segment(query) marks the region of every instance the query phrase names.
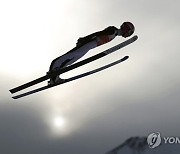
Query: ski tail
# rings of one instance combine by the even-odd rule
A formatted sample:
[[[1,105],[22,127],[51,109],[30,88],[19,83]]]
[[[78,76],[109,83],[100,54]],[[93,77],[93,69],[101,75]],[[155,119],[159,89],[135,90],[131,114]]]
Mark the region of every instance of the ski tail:
[[[39,78],[24,84],[10,90],[9,90],[12,94],[24,89],[36,84],[37,83],[39,83],[48,79],[49,79],[49,76],[45,75],[45,76]]]

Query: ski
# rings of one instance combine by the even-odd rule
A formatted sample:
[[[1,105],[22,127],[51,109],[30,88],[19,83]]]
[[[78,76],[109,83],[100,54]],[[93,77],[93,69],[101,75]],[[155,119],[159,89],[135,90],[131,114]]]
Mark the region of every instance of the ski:
[[[63,84],[68,82],[82,78],[90,75],[101,71],[106,69],[110,67],[120,63],[128,59],[130,57],[126,56],[125,57],[107,65],[101,67],[85,73],[79,75],[66,79],[62,82],[57,84],[52,85],[48,85],[35,89],[31,91],[20,94],[11,98],[16,99],[30,95],[44,90],[47,89]]]
[[[138,36],[136,35],[131,38],[117,45],[102,52],[93,56],[76,63],[61,69],[55,71],[51,73],[47,73],[46,75],[29,82],[19,86],[10,90],[11,93],[15,93],[22,90],[39,83],[44,81],[48,79],[53,76],[62,74],[69,71],[86,64],[101,58],[116,51],[116,50],[120,50],[119,49],[124,47],[132,43],[138,39]]]

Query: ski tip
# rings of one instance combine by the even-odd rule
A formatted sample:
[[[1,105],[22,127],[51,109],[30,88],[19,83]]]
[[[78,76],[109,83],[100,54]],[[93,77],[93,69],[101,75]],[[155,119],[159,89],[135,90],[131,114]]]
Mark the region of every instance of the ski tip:
[[[126,56],[124,57],[120,60],[124,61],[128,59],[129,57],[130,56]]]
[[[133,36],[137,39],[138,39],[138,36],[137,35]]]
[[[131,38],[135,41],[138,39],[138,36],[136,35]]]

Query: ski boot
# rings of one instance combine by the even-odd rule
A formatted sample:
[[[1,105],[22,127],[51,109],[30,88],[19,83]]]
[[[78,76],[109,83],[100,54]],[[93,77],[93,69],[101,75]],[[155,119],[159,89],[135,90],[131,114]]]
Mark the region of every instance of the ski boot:
[[[62,79],[58,76],[50,78],[50,80],[48,82],[48,86],[52,86],[57,84],[62,83],[66,80],[64,79]]]

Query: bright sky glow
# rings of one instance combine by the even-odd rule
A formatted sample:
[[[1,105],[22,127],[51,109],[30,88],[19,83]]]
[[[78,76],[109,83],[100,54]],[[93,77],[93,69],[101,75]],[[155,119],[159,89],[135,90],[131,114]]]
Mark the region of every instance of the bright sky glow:
[[[47,126],[48,125],[50,129],[49,132],[48,132],[51,137],[56,138],[68,135],[69,133],[69,129],[67,125],[67,121],[65,117],[62,116],[57,114],[58,115],[50,116],[48,117],[49,121],[47,122]]]
[[[54,127],[58,129],[61,129],[65,127],[65,119],[63,117],[59,116],[55,117],[54,116],[53,123]]]

